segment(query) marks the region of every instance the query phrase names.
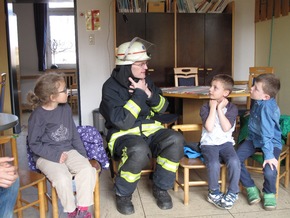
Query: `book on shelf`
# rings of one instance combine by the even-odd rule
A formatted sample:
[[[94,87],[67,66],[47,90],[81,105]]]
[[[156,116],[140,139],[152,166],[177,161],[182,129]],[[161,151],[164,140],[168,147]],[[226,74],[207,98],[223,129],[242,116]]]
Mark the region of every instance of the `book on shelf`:
[[[155,1],[153,0],[118,0],[116,1],[117,11],[120,13],[136,13],[147,12],[147,5],[149,1]],[[158,1],[155,2],[165,2],[160,0]]]
[[[215,1],[214,5],[211,9],[211,10],[208,11],[208,13],[212,13],[215,12],[218,7],[222,2],[224,0],[219,0]]]
[[[217,10],[210,12],[213,13],[222,13],[230,2],[234,1],[232,0],[222,0],[222,1],[216,9]]]
[[[209,2],[207,1],[205,1],[203,5],[202,3],[202,5],[198,10],[197,12],[200,13],[205,13],[205,8],[208,6]]]
[[[201,13],[207,13],[209,9],[212,5],[214,3],[210,2],[207,2],[201,10],[200,14]]]
[[[177,9],[179,13],[186,13],[185,5],[183,0],[177,0]]]
[[[190,13],[196,13],[196,10],[194,6],[194,0],[186,0],[189,10]]]
[[[203,0],[201,1],[196,3],[195,6],[196,11],[199,12],[203,7],[205,3],[206,5],[207,0]]]

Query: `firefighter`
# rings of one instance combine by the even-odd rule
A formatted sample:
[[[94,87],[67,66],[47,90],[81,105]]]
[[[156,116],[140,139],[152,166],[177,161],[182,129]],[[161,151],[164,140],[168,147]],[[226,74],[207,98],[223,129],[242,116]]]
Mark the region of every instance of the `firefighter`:
[[[107,139],[108,145],[112,158],[118,158],[120,162],[118,169],[118,174],[115,179],[115,187],[117,210],[122,214],[128,215],[134,213],[134,207],[132,203],[132,195],[136,188],[141,176],[141,170],[148,165],[151,158],[156,158],[156,168],[153,174],[153,195],[157,202],[158,207],[165,210],[173,207],[172,199],[166,190],[172,189],[175,179],[175,174],[179,165],[179,161],[183,156],[183,146],[184,138],[181,134],[171,129],[165,129],[162,124],[152,118],[156,114],[164,113],[168,105],[167,99],[163,97],[161,91],[146,75],[147,65],[150,58],[144,44],[149,42],[144,41],[140,42],[141,39],[136,37],[130,42],[123,43],[118,47],[116,57],[116,66],[110,77],[104,84],[102,90],[102,100],[100,106],[100,112],[106,121],[105,125],[108,130]]]

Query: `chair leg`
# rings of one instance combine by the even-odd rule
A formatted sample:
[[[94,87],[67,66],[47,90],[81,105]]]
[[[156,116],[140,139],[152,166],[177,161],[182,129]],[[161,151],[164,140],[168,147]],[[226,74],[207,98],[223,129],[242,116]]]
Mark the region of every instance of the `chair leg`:
[[[279,187],[280,179],[280,172],[281,168],[280,164],[281,162],[281,158],[279,158],[278,161],[277,174],[276,183],[275,187],[276,185],[276,198],[278,198]]]
[[[176,175],[176,176],[174,184],[174,191],[177,192],[178,190],[179,185],[178,185],[177,181],[179,180],[178,170],[177,168]]]
[[[94,214],[95,218],[100,218],[100,186],[99,179],[99,175],[97,172],[96,183],[94,193]]]
[[[21,208],[22,206],[21,200],[22,198],[22,194],[20,189],[18,192],[18,194],[16,202],[17,208]],[[24,211],[20,210],[17,212],[17,216],[18,218],[22,218],[23,216],[23,212]]]
[[[184,205],[188,205],[189,201],[189,168],[185,167],[184,168]]]
[[[47,196],[47,182],[45,179],[44,184],[44,196],[45,210],[47,212],[49,208],[48,205],[48,200],[46,194]]]
[[[285,188],[288,188],[289,184],[289,166],[290,162],[289,158],[290,160],[289,152],[290,152],[288,149],[288,153],[285,155],[287,155],[285,159],[285,171],[286,171],[284,180],[284,184]]]
[[[52,210],[53,218],[58,218],[58,199],[56,191],[56,190],[51,184],[51,193],[52,197],[51,195],[52,201]]]
[[[45,195],[45,191],[44,193],[45,188],[45,184],[46,180],[44,179],[43,181],[38,183],[38,192],[39,204],[39,208],[40,218],[45,218],[46,216],[46,210]]]

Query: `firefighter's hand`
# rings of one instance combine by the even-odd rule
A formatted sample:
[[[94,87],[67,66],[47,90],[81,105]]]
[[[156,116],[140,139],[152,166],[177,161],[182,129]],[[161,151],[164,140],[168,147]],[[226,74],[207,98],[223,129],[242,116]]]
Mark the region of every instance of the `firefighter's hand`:
[[[145,79],[141,79],[137,82],[136,82],[130,77],[129,76],[129,80],[131,83],[129,92],[133,93],[135,89],[138,89],[136,88],[143,90],[147,95],[149,99],[151,97],[151,93],[150,89],[149,89]]]

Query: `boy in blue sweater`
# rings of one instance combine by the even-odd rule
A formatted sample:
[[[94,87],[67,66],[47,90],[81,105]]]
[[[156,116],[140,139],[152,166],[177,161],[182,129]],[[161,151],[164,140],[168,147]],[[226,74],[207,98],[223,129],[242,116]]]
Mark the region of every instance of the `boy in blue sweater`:
[[[255,79],[255,83],[251,89],[251,99],[255,100],[250,112],[250,115],[248,127],[248,137],[240,146],[237,151],[241,164],[241,174],[240,181],[247,191],[247,196],[249,204],[252,205],[261,201],[260,193],[244,164],[244,161],[258,150],[262,151],[264,156],[263,169],[264,179],[263,190],[264,206],[265,210],[272,210],[276,209],[276,184],[278,159],[282,149],[281,132],[279,123],[280,115],[280,110],[276,102],[275,97],[280,89],[280,80],[273,74],[261,74]]]

